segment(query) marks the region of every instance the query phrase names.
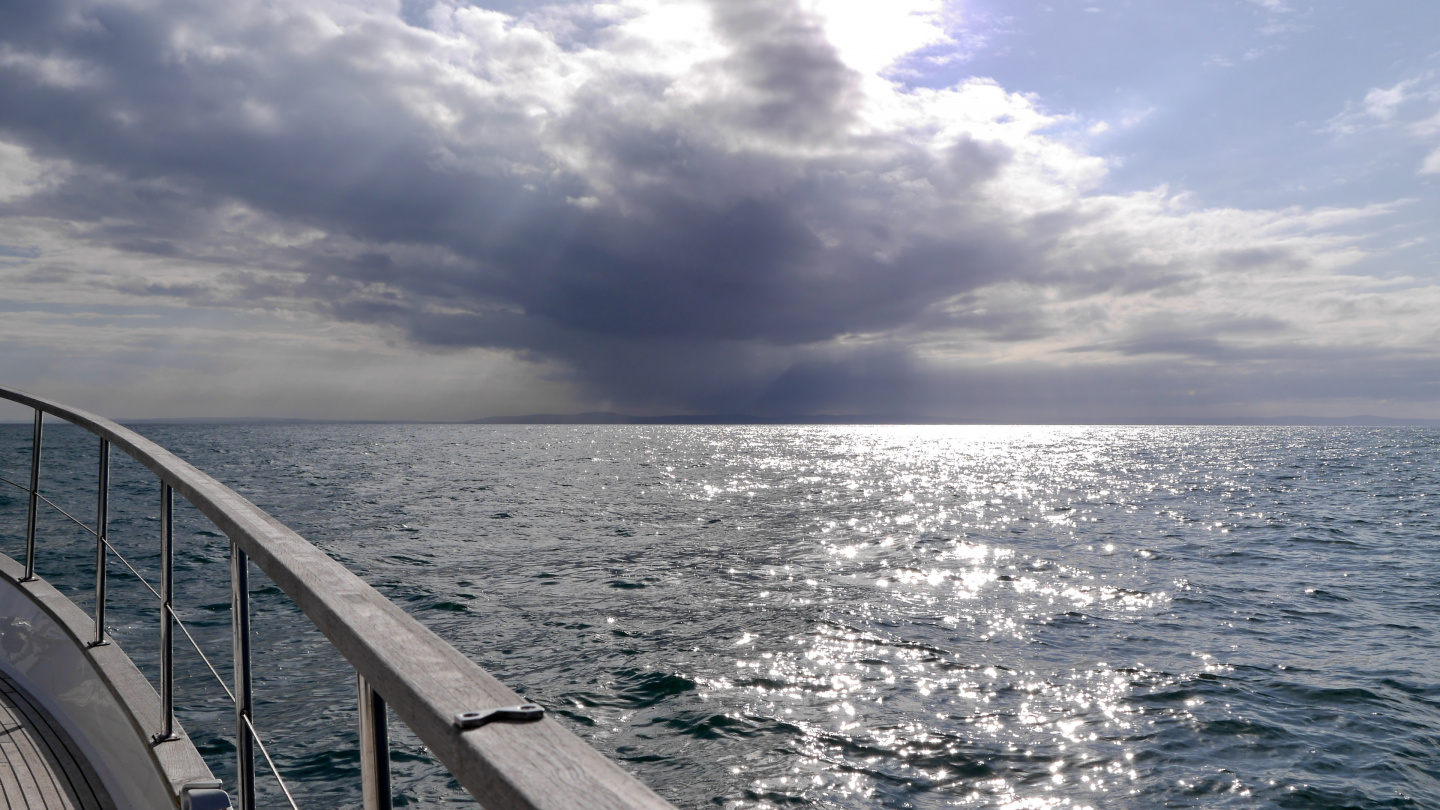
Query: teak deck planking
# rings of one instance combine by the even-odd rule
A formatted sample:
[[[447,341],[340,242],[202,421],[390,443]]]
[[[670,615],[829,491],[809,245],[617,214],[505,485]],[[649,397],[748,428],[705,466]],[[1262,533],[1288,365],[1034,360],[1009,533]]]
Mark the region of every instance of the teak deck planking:
[[[115,810],[115,806],[89,763],[75,751],[73,741],[46,711],[21,690],[16,683],[0,672],[0,806],[17,810]]]

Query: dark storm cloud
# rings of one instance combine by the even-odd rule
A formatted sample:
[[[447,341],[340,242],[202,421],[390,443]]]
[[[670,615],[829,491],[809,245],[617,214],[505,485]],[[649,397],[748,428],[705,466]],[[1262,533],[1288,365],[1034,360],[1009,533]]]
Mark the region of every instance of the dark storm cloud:
[[[809,139],[826,138],[854,117],[860,76],[844,65],[817,21],[790,3],[767,0],[736,0],[713,5],[716,30],[735,49],[725,64],[731,74],[750,91],[722,109],[724,117],[761,129],[788,136]]]
[[[406,3],[402,22],[380,8],[292,4],[15,0],[0,5],[0,135],[69,168],[47,187],[0,209],[0,214],[50,217],[82,224],[86,239],[130,252],[225,265],[211,284],[190,280],[129,283],[125,292],[243,305],[295,299],[336,318],[398,327],[414,341],[436,347],[490,346],[551,362],[601,400],[637,407],[761,411],[920,409],[964,400],[916,362],[911,341],[938,329],[959,329],[1000,341],[1035,340],[1058,330],[1028,306],[974,300],[975,291],[1000,281],[1044,282],[1081,294],[1136,294],[1192,282],[1198,271],[1182,262],[1139,258],[1133,243],[1100,239],[1082,252],[1071,243],[1103,215],[1053,203],[1014,203],[1019,213],[998,209],[986,186],[1022,160],[1014,139],[956,132],[941,150],[927,147],[913,122],[884,128],[865,121],[864,77],[846,65],[818,22],[793,3],[750,0],[713,3],[709,23],[724,56],[700,61],[681,76],[650,67],[644,52],[616,68],[580,42],[634,49],[614,23],[578,12],[562,46],[541,32],[459,7]],[[1122,356],[1169,351],[1216,356],[1227,336],[1253,329],[1237,321],[1201,335],[1120,337],[1105,348]],[[1238,270],[1293,261],[1278,249],[1237,248],[1211,263]],[[1070,184],[1042,165],[1033,183]],[[306,230],[319,236],[276,239],[271,232]]]
[[[209,20],[209,7],[180,3],[114,6],[59,2],[17,2],[0,9],[0,26],[11,50],[76,72],[67,83],[14,60],[0,71],[0,126],[35,152],[82,166],[67,182],[25,201],[26,211],[100,224],[90,235],[122,249],[174,257],[187,236],[204,237],[216,207],[231,199],[281,219],[306,223],[375,246],[359,256],[307,256],[332,288],[380,280],[400,290],[397,301],[330,301],[342,316],[396,322],[422,341],[530,349],[578,362],[597,338],[619,352],[626,341],[657,340],[696,346],[719,340],[793,344],[904,324],[937,299],[976,286],[1014,263],[1015,245],[967,232],[963,221],[948,235],[898,239],[892,224],[855,208],[871,166],[846,166],[847,158],[781,166],[768,155],[736,156],[694,138],[692,120],[634,123],[605,109],[630,94],[655,95],[665,87],[629,88],[616,97],[608,83],[583,90],[565,129],[613,166],[622,198],[589,209],[566,202],[587,190],[581,178],[508,172],[483,160],[446,165],[431,127],[403,101],[408,76],[378,76],[367,64],[386,60],[385,48],[422,33],[398,27],[323,40],[304,16],[246,18],[229,30],[210,30],[234,55],[180,58],[175,44],[192,27],[219,29],[228,19]],[[825,142],[854,114],[858,77],[841,62],[815,22],[785,3],[751,2],[716,5],[715,28],[734,49],[719,67],[739,88],[691,113],[701,122],[723,119],[790,143]],[[479,105],[465,99],[464,114],[487,133],[479,147],[504,149],[504,160],[553,170],[531,147],[520,105],[503,99]],[[961,189],[987,177],[1005,160],[1003,150],[964,140],[949,154],[941,180]],[[415,244],[440,246],[454,258],[449,267],[395,260],[385,250]],[[724,190],[737,174],[789,173],[782,185]],[[816,221],[860,238],[827,247],[815,233]],[[457,318],[431,314],[424,303],[439,299],[471,312]],[[320,44],[289,48],[284,44],[308,37]],[[888,244],[892,255],[876,260],[872,249]]]

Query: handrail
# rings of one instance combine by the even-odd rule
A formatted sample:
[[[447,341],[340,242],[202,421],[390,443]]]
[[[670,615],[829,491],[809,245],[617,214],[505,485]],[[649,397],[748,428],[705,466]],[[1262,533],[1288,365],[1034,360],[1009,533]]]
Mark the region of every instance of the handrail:
[[[464,731],[454,721],[459,714],[524,703],[514,692],[328,555],[234,491],[148,439],[103,417],[17,390],[0,388],[0,398],[34,408],[37,439],[43,412],[81,427],[129,455],[187,500],[229,538],[241,571],[247,557],[302,610],[367,684],[416,735],[474,798],[490,810],[661,810],[672,806],[548,716],[533,723],[491,723]],[[38,441],[32,454],[37,468],[40,455]],[[33,520],[27,532],[27,546],[33,536]],[[253,773],[253,760],[240,769]],[[27,554],[27,573],[34,553]]]

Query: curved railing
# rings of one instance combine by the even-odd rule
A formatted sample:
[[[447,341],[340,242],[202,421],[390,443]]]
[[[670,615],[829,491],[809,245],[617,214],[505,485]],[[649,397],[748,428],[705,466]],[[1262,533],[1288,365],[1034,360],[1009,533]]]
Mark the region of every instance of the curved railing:
[[[37,505],[47,499],[38,491],[44,414],[62,419],[100,437],[96,527],[92,529],[66,513],[97,537],[95,640],[104,643],[106,561],[114,551],[106,539],[109,451],[115,446],[150,470],[161,482],[161,583],[155,594],[161,609],[161,689],[163,726],[154,730],[157,740],[173,734],[172,622],[178,621],[172,602],[172,498],[178,492],[230,539],[235,688],[226,690],[236,704],[237,798],[241,810],[255,808],[254,745],[258,740],[252,718],[250,659],[248,561],[253,561],[307,616],[356,671],[359,688],[360,744],[365,808],[390,808],[387,704],[473,797],[489,810],[672,808],[668,803],[497,680],[336,561],[240,495],[153,442],[105,418],[21,391],[0,388],[0,397],[34,409],[34,434],[29,486],[17,485],[28,492],[25,577],[34,578]]]

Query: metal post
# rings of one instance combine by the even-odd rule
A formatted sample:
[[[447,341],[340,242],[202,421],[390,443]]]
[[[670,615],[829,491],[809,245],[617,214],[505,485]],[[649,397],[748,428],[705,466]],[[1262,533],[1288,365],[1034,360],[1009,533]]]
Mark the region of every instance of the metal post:
[[[250,734],[248,721],[252,719],[253,705],[249,624],[248,557],[232,538],[231,545],[231,568],[234,666],[236,707],[237,785],[238,810],[252,810],[256,807],[253,740]]]
[[[39,473],[40,467],[43,412],[39,409],[35,408],[30,479],[27,518],[26,541],[26,560],[25,575],[21,581],[26,582],[35,580],[35,538],[37,517]]]
[[[105,636],[106,578],[108,557],[106,544],[108,508],[109,456],[110,445],[108,440],[101,438],[100,443],[98,479],[96,530],[97,542],[96,555],[95,636],[90,646],[106,645]]]
[[[391,810],[393,798],[391,787],[387,711],[385,701],[357,671],[359,710],[359,730],[363,804],[364,810]]]
[[[156,738],[156,742],[175,739],[174,726],[173,695],[174,688],[173,673],[173,493],[170,484],[162,482],[160,518],[161,526],[161,677],[162,729]]]

